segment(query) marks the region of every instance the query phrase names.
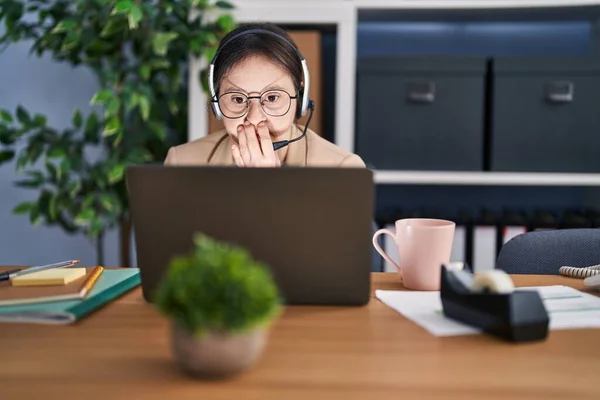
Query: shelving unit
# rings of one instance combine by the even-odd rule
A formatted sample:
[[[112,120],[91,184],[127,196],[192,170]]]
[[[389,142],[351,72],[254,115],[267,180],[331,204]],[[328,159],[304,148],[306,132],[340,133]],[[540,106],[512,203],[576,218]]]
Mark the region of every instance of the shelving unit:
[[[283,24],[312,25],[334,25],[337,29],[335,123],[333,141],[342,148],[351,151],[355,150],[355,91],[357,22],[359,12],[364,11],[388,9],[392,10],[471,9],[498,9],[600,6],[600,0],[302,0],[231,0],[235,7],[233,14],[238,22],[266,21]],[[505,185],[600,186],[600,174],[467,172],[425,171],[375,171],[375,181],[379,184],[490,185]],[[203,66],[202,61],[194,60],[190,69],[190,113],[188,141],[203,137],[207,134],[207,99],[197,82],[198,73]]]
[[[374,179],[377,184],[413,184],[436,185],[473,185],[524,186],[600,186],[600,174],[556,173],[533,173],[511,172],[458,172],[436,171],[376,171],[374,173]]]

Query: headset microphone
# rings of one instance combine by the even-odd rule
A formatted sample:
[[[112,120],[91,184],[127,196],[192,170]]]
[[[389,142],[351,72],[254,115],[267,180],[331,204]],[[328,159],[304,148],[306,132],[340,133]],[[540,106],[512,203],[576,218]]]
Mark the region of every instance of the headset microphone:
[[[314,105],[314,101],[310,100],[308,103],[308,107],[310,111],[310,113],[307,122],[301,135],[293,139],[274,142],[273,145],[274,150],[277,150],[303,138],[306,134],[309,125],[313,114],[315,103]]]

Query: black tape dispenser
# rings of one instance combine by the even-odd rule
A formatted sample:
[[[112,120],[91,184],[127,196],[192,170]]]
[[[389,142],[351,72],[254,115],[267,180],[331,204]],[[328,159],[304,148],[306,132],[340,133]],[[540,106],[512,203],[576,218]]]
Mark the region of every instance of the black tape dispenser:
[[[521,342],[541,341],[547,337],[549,329],[549,315],[538,292],[534,290],[514,290],[513,283],[508,274],[503,271],[497,270],[488,271],[474,275],[464,269],[464,263],[452,263],[442,266],[440,292],[444,315],[448,317],[482,330],[492,335],[508,341]]]

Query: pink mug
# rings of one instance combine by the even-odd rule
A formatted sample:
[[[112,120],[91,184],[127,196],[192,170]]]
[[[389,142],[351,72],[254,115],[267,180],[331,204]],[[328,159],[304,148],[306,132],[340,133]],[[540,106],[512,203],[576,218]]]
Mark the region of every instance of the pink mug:
[[[378,230],[374,235],[372,241],[375,248],[382,257],[396,267],[406,288],[416,290],[439,290],[440,284],[441,265],[450,261],[456,223],[451,221],[438,219],[414,218],[396,220],[395,225],[395,232],[385,229]],[[393,237],[399,251],[399,264],[394,261],[382,249],[376,241],[381,234],[387,234]]]

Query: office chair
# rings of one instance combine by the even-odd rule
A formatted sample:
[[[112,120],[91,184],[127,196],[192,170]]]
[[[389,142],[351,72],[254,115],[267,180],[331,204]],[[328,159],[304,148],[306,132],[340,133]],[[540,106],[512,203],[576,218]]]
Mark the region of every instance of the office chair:
[[[534,231],[521,234],[513,238],[502,247],[497,258],[496,267],[510,274],[535,274],[558,275],[561,266],[584,267],[600,264],[600,229],[594,228],[580,228],[578,229],[563,229]]]

